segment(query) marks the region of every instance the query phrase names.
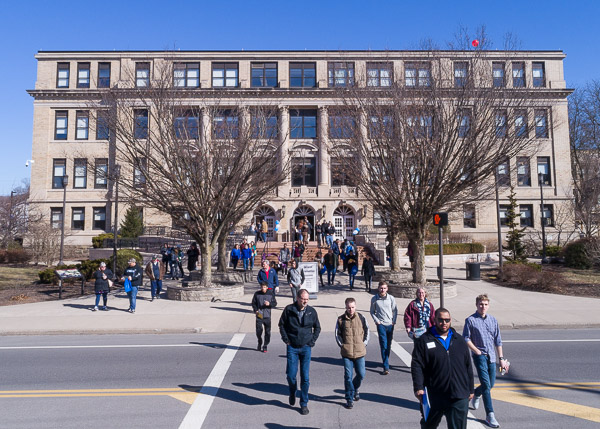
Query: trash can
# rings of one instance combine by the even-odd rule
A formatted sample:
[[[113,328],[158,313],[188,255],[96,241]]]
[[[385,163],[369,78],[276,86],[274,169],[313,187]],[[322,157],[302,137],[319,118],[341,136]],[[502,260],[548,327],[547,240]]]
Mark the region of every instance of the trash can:
[[[469,280],[480,280],[481,278],[480,271],[480,263],[478,262],[467,262],[466,265],[466,279]]]

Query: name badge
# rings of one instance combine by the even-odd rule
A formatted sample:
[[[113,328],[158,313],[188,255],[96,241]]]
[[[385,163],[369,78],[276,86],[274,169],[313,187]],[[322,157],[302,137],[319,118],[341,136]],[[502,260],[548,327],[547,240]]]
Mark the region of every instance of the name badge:
[[[428,349],[431,349],[436,347],[435,342],[430,342],[426,343]]]

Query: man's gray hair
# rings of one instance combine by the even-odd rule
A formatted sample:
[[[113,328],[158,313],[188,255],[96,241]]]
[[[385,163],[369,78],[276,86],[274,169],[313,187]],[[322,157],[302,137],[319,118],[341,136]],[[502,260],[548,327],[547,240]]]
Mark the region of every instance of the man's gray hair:
[[[128,262],[129,263],[137,263],[137,260],[134,258],[130,258]]]

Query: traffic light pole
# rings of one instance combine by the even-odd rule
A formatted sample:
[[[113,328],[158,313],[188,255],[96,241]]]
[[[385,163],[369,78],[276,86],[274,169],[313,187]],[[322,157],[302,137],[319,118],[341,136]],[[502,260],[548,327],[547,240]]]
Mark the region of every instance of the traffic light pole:
[[[444,308],[444,282],[443,259],[443,226],[438,226],[439,248],[439,271],[440,293],[440,307]]]

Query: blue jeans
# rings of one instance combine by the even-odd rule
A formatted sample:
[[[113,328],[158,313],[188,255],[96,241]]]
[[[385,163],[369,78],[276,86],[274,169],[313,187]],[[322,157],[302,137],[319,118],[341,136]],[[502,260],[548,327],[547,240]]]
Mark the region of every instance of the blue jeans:
[[[301,391],[300,406],[307,406],[308,402],[309,379],[309,375],[311,355],[311,347],[306,345],[299,348],[292,347],[291,345],[287,345],[286,350],[287,360],[286,373],[290,395],[296,395],[297,385],[297,379],[298,365],[300,362]]]
[[[327,268],[327,271],[328,285],[332,285],[334,281],[336,272],[336,268],[334,267],[330,268]]]
[[[389,325],[377,324],[377,330],[379,338],[379,342],[380,346],[383,365],[383,370],[389,370],[389,358],[391,350],[391,346],[393,338],[394,325]]]
[[[353,402],[355,393],[358,391],[365,376],[365,357],[353,359],[343,357],[344,369],[345,400]],[[353,370],[357,371],[354,379],[352,379]]]
[[[474,364],[481,384],[475,389],[475,396],[481,396],[482,398],[486,413],[494,412],[491,397],[491,388],[494,386],[496,377],[496,364],[491,362],[489,356],[485,355],[473,355]]]
[[[353,288],[354,284],[354,282],[356,275],[349,272],[349,287],[352,288]]]
[[[152,298],[153,298],[159,295],[162,290],[162,280],[151,280],[151,294]]]
[[[100,298],[102,295],[104,307],[106,307],[107,303],[107,296],[108,292],[106,291],[104,292],[96,293],[95,304],[96,308],[98,306],[100,301]]]
[[[136,299],[138,291],[138,286],[132,286],[130,292],[127,292],[128,297],[130,302],[130,308],[131,310],[135,310],[136,308]]]
[[[328,247],[331,247],[333,243],[334,239],[333,241],[333,236],[331,235],[327,235],[326,238],[326,242]]]
[[[250,263],[250,259],[242,259],[244,271],[247,271],[249,267]]]
[[[261,238],[263,242],[266,242],[267,240],[267,233],[261,233]]]
[[[250,266],[252,270],[254,267],[255,256],[252,256],[250,260]]]

